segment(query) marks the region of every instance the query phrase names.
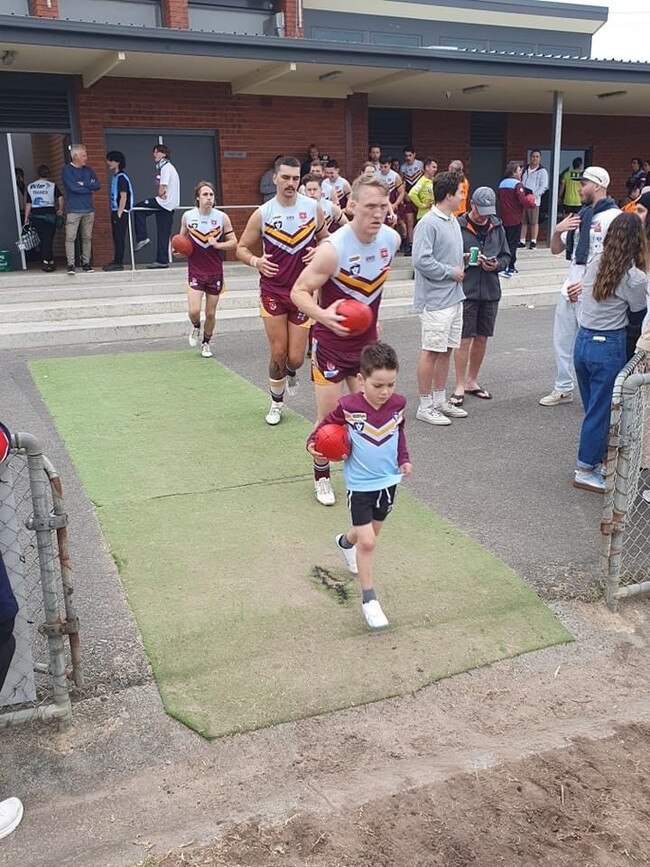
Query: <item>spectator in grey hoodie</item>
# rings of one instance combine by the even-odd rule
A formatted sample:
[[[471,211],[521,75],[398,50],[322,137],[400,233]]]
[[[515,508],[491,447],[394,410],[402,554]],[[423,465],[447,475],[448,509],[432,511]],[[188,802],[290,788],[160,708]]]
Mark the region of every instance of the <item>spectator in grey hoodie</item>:
[[[463,194],[461,183],[463,175],[453,172],[442,172],[435,176],[433,184],[434,205],[415,227],[412,256],[415,274],[414,307],[419,314],[422,326],[421,337],[422,348],[417,369],[420,403],[416,415],[417,419],[432,425],[449,425],[452,418],[467,417],[467,411],[447,401],[445,391],[452,349],[460,347],[462,328],[464,263],[463,242],[459,222],[453,214],[460,206]]]

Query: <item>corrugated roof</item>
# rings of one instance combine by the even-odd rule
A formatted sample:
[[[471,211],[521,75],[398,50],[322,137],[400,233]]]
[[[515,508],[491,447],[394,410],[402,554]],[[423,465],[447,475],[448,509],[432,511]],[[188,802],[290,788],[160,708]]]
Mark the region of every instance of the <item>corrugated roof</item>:
[[[427,49],[447,50],[455,54],[506,57],[525,59],[541,59],[553,61],[564,60],[587,62],[595,64],[622,64],[646,67],[650,67],[650,61],[633,60],[612,58],[593,58],[586,56],[578,56],[570,54],[552,54],[529,52],[521,52],[487,49],[465,48],[457,48],[453,46],[426,46]]]

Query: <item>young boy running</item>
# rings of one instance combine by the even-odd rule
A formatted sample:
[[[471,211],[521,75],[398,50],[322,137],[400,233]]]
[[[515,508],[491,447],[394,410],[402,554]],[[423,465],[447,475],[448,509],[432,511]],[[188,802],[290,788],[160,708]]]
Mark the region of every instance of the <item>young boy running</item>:
[[[210,181],[200,181],[195,187],[194,196],[197,207],[186,212],[182,218],[180,234],[189,236],[194,245],[194,252],[188,259],[188,316],[193,327],[188,339],[190,347],[197,347],[200,335],[202,299],[205,295],[205,319],[201,355],[207,358],[213,357],[210,343],[214,330],[218,300],[223,290],[223,252],[236,248],[237,239],[228,216],[223,212],[214,208],[215,188]]]
[[[315,459],[323,458],[314,445],[318,429],[326,424],[341,424],[347,426],[352,446],[351,453],[343,465],[352,529],[335,537],[335,543],[342,553],[351,573],[358,574],[362,592],[362,612],[370,629],[383,629],[389,623],[374,592],[372,560],[377,538],[384,521],[394,505],[397,484],[412,471],[404,430],[404,411],[407,399],[394,393],[398,364],[395,350],[385,343],[375,342],[365,347],[361,355],[358,378],[360,391],[341,397],[336,408],[319,423],[308,439],[307,449]]]

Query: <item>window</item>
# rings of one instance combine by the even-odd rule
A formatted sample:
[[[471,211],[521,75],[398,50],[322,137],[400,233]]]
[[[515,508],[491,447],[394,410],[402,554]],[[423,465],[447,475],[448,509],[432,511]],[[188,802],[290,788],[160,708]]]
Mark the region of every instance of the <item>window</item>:
[[[313,27],[311,31],[311,37],[316,40],[325,41],[355,43],[363,43],[366,41],[364,32],[360,31],[346,30],[342,30],[330,28]]]
[[[398,45],[416,47],[420,47],[422,43],[421,37],[413,34],[393,33],[371,33],[370,39],[373,44],[382,45]]]

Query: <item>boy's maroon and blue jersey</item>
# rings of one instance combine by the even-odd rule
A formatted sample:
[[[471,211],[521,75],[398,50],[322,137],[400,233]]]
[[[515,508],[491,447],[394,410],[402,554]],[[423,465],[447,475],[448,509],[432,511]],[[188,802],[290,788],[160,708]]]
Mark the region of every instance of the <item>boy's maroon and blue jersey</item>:
[[[378,410],[371,406],[363,393],[343,395],[334,411],[327,415],[317,426],[308,439],[308,443],[313,443],[319,428],[327,424],[341,424],[347,427],[352,447],[350,455],[344,462],[344,473],[347,490],[352,491],[378,491],[398,484],[402,476],[399,467],[410,460],[406,443],[404,425],[405,397],[395,393]]]
[[[401,243],[399,235],[392,229],[386,226],[381,227],[374,241],[364,245],[358,238],[351,224],[347,224],[325,241],[333,246],[338,258],[337,270],[320,291],[320,306],[326,308],[339,299],[353,299],[369,306],[373,314],[372,322],[367,331],[359,335],[339,337],[332,330],[317,322],[313,326],[313,338],[318,344],[320,357],[333,367],[329,369],[352,370],[358,367],[362,349],[377,339],[377,320],[382,291],[389,272],[391,262]]]

